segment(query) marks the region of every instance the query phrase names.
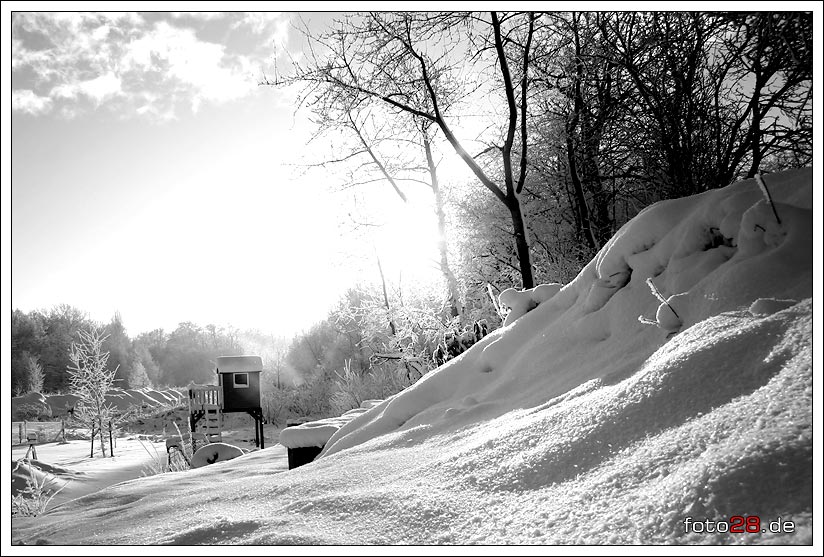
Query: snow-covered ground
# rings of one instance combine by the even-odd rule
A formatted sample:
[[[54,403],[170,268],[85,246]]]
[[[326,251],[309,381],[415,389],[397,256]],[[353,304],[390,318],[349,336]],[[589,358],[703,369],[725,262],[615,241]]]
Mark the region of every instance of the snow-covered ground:
[[[165,444],[147,439],[138,440],[136,435],[117,439],[113,457],[103,458],[100,453],[99,442],[95,444],[95,457],[90,459],[90,442],[86,440],[76,439],[64,444],[55,442],[38,445],[36,449],[38,458],[34,466],[49,473],[46,477],[48,489],[60,489],[48,508],[55,509],[63,502],[95,492],[111,485],[143,476],[143,472],[151,463],[155,455],[165,457]],[[28,449],[27,444],[12,448],[12,459],[19,461],[25,456]]]
[[[160,433],[161,426],[153,435],[125,434],[115,439],[114,457],[101,457],[99,442],[95,444],[94,457],[90,457],[90,441],[83,439],[73,439],[66,443],[53,442],[36,445],[37,459],[33,462],[34,472],[38,482],[46,481],[45,486],[50,492],[58,491],[48,506],[48,510],[57,510],[63,503],[101,490],[115,484],[148,476],[167,463],[167,456],[165,439]],[[241,454],[242,450],[252,450],[254,434],[251,427],[240,429],[229,429],[223,432],[224,443],[213,443],[207,447],[222,451],[219,460],[226,460]],[[28,444],[12,446],[11,459],[18,462],[27,456]],[[25,481],[31,473],[24,465],[18,472],[15,482],[18,487],[25,487]],[[279,447],[274,453],[282,462],[278,465],[284,470],[288,469],[285,447]],[[276,443],[278,430],[267,427],[265,431],[265,442],[272,445]],[[197,466],[206,465],[199,460],[210,458],[209,450],[199,452],[202,456],[194,455],[193,464],[197,458]]]
[[[573,282],[554,292],[508,295],[507,300],[523,314],[403,392],[362,413],[338,429],[315,462],[284,473],[281,445],[189,471],[129,481],[65,503],[42,517],[14,520],[13,542],[23,544],[813,544],[791,549],[793,553],[820,554],[820,519],[814,537],[812,329],[813,255],[812,171],[804,170],[765,176],[780,223],[753,179],[692,197],[655,204],[622,228]],[[767,530],[750,533],[718,532],[737,527],[740,515],[743,528]],[[768,531],[780,519],[782,532]]]

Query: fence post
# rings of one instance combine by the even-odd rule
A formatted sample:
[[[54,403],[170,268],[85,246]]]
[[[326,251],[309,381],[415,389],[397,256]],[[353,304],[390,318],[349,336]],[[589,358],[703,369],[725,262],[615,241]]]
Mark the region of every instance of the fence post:
[[[90,454],[90,458],[93,458],[93,450],[94,452],[93,445],[94,447],[95,428],[94,423],[92,423],[91,430],[91,443]]]
[[[18,430],[19,444],[22,444],[24,432],[23,431],[23,422],[18,423]]]
[[[114,458],[113,449],[114,449],[112,431],[112,424],[111,420],[109,420],[108,425],[109,430],[110,446],[110,457]]]

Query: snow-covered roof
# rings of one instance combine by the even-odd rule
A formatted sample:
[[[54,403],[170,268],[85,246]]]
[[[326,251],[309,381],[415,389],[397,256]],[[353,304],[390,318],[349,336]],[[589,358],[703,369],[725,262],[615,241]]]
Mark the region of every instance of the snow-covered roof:
[[[260,356],[252,355],[244,355],[240,356],[225,356],[216,358],[216,373],[251,372],[258,372],[262,371],[262,360]]]
[[[279,441],[282,445],[288,448],[313,447],[323,447],[333,434],[350,421],[364,413],[378,401],[370,400],[368,406],[352,409],[337,417],[333,417],[305,423],[295,426],[291,426],[283,429],[280,434]]]

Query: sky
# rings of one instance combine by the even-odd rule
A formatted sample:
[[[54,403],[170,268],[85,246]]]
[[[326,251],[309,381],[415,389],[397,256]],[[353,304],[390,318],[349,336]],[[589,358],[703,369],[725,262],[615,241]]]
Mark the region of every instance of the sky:
[[[275,56],[283,69],[287,54],[302,57],[301,42],[292,24],[300,17],[313,30],[332,20],[332,13],[219,12],[187,13],[10,12],[3,10],[12,30],[10,81],[11,143],[10,193],[4,186],[4,206],[10,209],[10,233],[11,307],[26,312],[65,303],[87,312],[92,319],[107,323],[118,311],[130,336],[158,328],[173,330],[182,321],[247,328],[289,336],[320,320],[348,286],[378,279],[373,254],[380,253],[389,275],[433,274],[427,260],[435,255],[434,224],[411,236],[408,227],[434,217],[424,202],[405,207],[385,188],[366,197],[388,225],[371,242],[348,237],[347,206],[352,203],[353,192],[335,192],[338,176],[305,166],[326,155],[321,145],[306,145],[314,129],[305,111],[295,112],[295,91],[258,85],[265,75],[272,75]],[[39,3],[20,3],[16,10],[38,10]]]

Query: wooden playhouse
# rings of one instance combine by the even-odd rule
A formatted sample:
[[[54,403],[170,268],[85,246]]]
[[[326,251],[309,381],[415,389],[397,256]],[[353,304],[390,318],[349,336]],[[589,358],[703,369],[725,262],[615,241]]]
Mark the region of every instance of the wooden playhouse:
[[[260,394],[260,375],[262,371],[262,361],[259,355],[244,355],[242,356],[223,356],[216,359],[216,373],[218,377],[218,385],[192,386],[189,390],[189,404],[190,424],[192,432],[198,431],[198,425],[202,419],[201,429],[211,441],[219,441],[222,427],[222,414],[233,412],[245,412],[252,416],[255,421],[255,443],[258,448],[264,448],[263,428],[263,419]]]

